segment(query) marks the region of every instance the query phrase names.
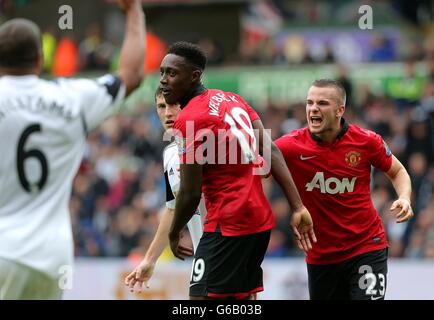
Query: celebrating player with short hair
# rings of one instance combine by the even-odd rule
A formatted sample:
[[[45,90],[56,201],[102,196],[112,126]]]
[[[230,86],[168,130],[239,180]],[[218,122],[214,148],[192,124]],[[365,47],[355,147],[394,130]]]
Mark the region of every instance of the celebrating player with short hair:
[[[179,233],[194,213],[203,192],[207,211],[204,223],[204,232],[194,257],[190,287],[190,295],[191,299],[228,298],[246,299],[263,290],[263,282],[261,265],[269,242],[270,232],[274,225],[274,219],[270,207],[262,189],[261,176],[255,174],[254,129],[259,130],[259,152],[263,153],[265,148],[271,149],[271,172],[283,189],[293,210],[292,223],[300,248],[308,251],[311,247],[311,241],[315,241],[312,222],[309,213],[303,205],[281,154],[271,141],[257,113],[237,94],[214,89],[206,89],[200,80],[206,65],[206,57],[198,46],[185,42],[178,42],[171,46],[160,67],[160,83],[167,103],[180,103],[182,109],[174,125],[174,132],[181,158],[180,172],[181,183],[175,208],[175,214],[169,235],[171,248],[175,256],[184,258],[179,246]]]
[[[68,205],[73,179],[78,169],[85,147],[85,139],[89,132],[118,110],[125,96],[140,85],[143,75],[144,40],[145,30],[144,17],[139,0],[121,0],[126,16],[126,28],[117,75],[107,75],[96,80],[86,79],[47,81],[39,78],[43,64],[40,30],[34,23],[25,19],[13,19],[0,25],[0,141],[2,152],[0,166],[0,299],[59,299],[63,290],[59,286],[59,278],[73,267],[73,242]]]
[[[409,220],[413,215],[410,203],[411,191],[411,182],[406,170],[396,157],[392,155],[388,146],[378,134],[347,123],[343,116],[345,109],[345,89],[335,80],[322,79],[314,81],[308,92],[306,108],[308,127],[294,131],[276,140],[276,145],[281,151],[292,174],[303,201],[310,212],[315,223],[318,243],[307,255],[307,260],[310,299],[384,299],[387,277],[387,240],[381,220],[372,203],[370,193],[370,179],[372,166],[384,172],[391,181],[398,195],[398,199],[392,204],[391,211],[396,211],[396,218],[398,223]]]

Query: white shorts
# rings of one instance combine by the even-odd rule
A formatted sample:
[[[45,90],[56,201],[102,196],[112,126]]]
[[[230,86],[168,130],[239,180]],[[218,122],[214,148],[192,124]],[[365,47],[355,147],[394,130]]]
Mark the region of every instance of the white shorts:
[[[0,258],[0,300],[52,300],[61,298],[62,291],[59,286],[58,281],[41,272],[16,262]]]

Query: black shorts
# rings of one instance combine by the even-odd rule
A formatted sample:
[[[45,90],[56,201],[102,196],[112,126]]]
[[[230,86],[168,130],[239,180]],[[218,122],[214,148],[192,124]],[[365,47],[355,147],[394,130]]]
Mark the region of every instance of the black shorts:
[[[387,282],[387,248],[362,254],[336,264],[324,265],[307,265],[308,273],[309,291],[311,300],[329,300],[333,299],[346,300],[384,300]]]
[[[241,236],[223,236],[219,232],[213,233],[205,232],[200,241],[194,257],[190,282],[190,296],[243,299],[256,292],[263,291],[263,273],[261,265],[268,246],[271,230],[258,233]]]

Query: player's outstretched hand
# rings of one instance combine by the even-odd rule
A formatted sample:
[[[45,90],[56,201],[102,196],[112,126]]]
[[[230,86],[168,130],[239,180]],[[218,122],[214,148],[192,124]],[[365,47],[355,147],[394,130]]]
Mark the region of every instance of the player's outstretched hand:
[[[153,271],[155,267],[155,262],[149,261],[145,257],[141,262],[125,279],[125,283],[129,288],[132,293],[135,290],[140,293],[142,290],[144,283],[146,288],[150,288],[148,283],[153,274]]]
[[[395,213],[396,221],[398,223],[405,222],[412,218],[414,216],[412,208],[410,202],[406,199],[402,199],[400,198],[393,202],[393,203],[390,209],[391,212],[393,213],[397,211],[399,212]]]
[[[300,250],[303,250],[306,254],[312,247],[312,242],[315,243],[317,242],[313,227],[313,223],[312,219],[308,210],[303,206],[302,208],[294,212],[291,219],[291,224],[292,230],[295,236],[296,243]]]
[[[186,256],[192,256],[193,254],[193,249],[190,247],[185,246],[180,244],[179,242],[181,238],[181,234],[179,233],[174,233],[170,232],[169,235],[170,246],[173,254],[174,254],[174,256],[182,260],[184,260]]]

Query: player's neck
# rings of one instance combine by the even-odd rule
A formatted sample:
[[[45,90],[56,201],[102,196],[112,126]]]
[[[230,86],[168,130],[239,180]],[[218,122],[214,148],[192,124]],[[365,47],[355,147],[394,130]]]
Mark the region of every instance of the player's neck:
[[[320,134],[318,136],[324,144],[325,143],[330,144],[334,142],[337,138],[341,130],[341,126],[339,124],[339,126],[327,131]]]
[[[190,100],[206,91],[206,89],[202,83],[200,82],[193,86],[190,91],[180,102],[181,109],[182,108],[183,108],[188,104]]]

